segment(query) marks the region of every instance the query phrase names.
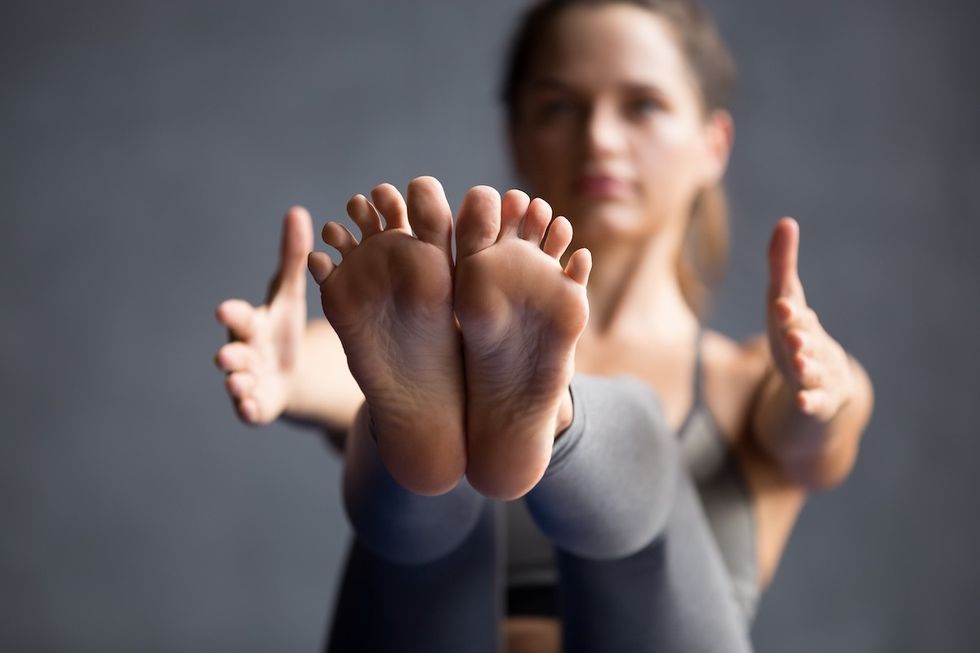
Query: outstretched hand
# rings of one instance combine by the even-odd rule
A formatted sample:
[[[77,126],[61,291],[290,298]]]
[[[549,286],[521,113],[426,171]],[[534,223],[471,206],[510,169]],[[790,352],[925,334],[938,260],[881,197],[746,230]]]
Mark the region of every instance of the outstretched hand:
[[[306,298],[306,273],[307,257],[313,246],[313,226],[310,214],[303,207],[293,207],[284,215],[278,268],[270,284],[265,303],[258,307],[239,299],[226,300],[217,307],[215,318],[229,330],[229,342],[220,348],[215,358],[216,366],[227,373],[225,385],[240,418],[249,424],[264,424],[277,419],[286,407],[296,373],[307,315]]]
[[[767,330],[771,352],[776,366],[792,393],[799,411],[821,421],[829,421],[852,396],[854,380],[848,357],[844,350],[823,328],[813,310],[808,307],[798,272],[799,226],[793,218],[783,218],[775,225],[769,245],[769,283],[766,305]]]

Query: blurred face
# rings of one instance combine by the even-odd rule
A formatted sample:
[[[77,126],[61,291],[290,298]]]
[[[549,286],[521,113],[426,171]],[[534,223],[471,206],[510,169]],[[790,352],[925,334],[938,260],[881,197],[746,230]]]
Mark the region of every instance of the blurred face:
[[[699,92],[668,23],[650,10],[626,5],[614,5],[598,8],[576,7],[559,14],[543,37],[519,99],[518,116],[510,134],[517,170],[533,192],[551,203],[557,213],[567,216],[575,228],[577,242],[587,245],[609,239],[638,239],[665,233],[682,233],[696,192],[721,178],[731,141],[731,124],[726,112],[704,115]]]

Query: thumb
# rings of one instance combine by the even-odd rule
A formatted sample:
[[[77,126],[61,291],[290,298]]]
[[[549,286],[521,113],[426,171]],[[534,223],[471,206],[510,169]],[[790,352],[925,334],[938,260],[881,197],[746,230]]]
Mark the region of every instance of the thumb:
[[[280,244],[280,257],[277,271],[270,286],[268,299],[269,303],[280,293],[291,295],[305,295],[307,258],[313,247],[313,225],[311,216],[305,208],[295,205],[288,210],[283,220]]]
[[[798,274],[799,225],[793,218],[785,217],[778,221],[773,230],[768,249],[769,269],[769,299],[773,300],[779,297],[788,295],[801,287]]]

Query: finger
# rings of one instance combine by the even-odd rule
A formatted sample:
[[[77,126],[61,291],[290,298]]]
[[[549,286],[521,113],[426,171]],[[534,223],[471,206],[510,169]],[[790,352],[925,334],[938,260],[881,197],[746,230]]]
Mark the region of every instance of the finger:
[[[540,198],[535,198],[530,204],[524,218],[521,231],[521,238],[537,246],[539,246],[552,217],[552,208],[547,202]]]
[[[383,227],[380,215],[373,205],[369,202],[365,196],[357,194],[348,201],[346,208],[348,214],[358,227],[361,232],[362,239],[366,238],[382,231]]]
[[[829,394],[826,390],[819,388],[801,390],[796,395],[797,407],[806,414],[811,415],[823,415],[829,412],[831,398]]]
[[[805,388],[811,389],[824,386],[824,373],[823,366],[812,357],[801,355],[796,355],[793,360],[799,384]]]
[[[820,325],[816,313],[799,300],[789,297],[779,297],[772,304],[773,313],[782,329],[800,329],[806,331]]]
[[[249,397],[236,402],[236,411],[240,419],[247,424],[253,425],[259,422],[260,413],[257,402],[253,398]]]
[[[241,399],[253,392],[255,385],[255,376],[249,372],[234,372],[227,375],[225,379],[225,386],[226,390],[231,397],[237,399]]]
[[[384,183],[377,186],[370,192],[374,205],[385,219],[385,229],[402,229],[410,232],[406,203],[401,194],[392,184]]]
[[[578,283],[584,286],[587,284],[592,265],[592,261],[591,252],[587,249],[582,248],[575,251],[571,256],[565,268],[565,274]]]
[[[255,308],[247,302],[237,299],[223,301],[216,309],[216,318],[218,322],[228,328],[230,337],[239,340],[249,340],[254,334],[254,316]]]
[[[308,254],[313,249],[313,223],[309,212],[301,206],[294,206],[288,210],[283,220],[280,247],[280,257],[279,266],[270,291],[270,300],[282,292],[295,297],[305,296],[306,286],[305,268]]]
[[[236,341],[223,345],[219,350],[214,360],[217,367],[223,371],[228,372],[242,371],[252,368],[254,361],[254,353],[251,347],[241,342]]]
[[[813,352],[813,345],[810,336],[804,332],[802,328],[789,328],[784,335],[784,341],[788,350],[794,355],[801,355],[810,356]]]
[[[513,189],[506,192],[501,199],[501,224],[499,238],[512,237],[517,236],[518,229],[521,221],[528,209],[531,200],[527,194],[517,189]]]
[[[323,241],[340,252],[342,257],[346,257],[357,245],[358,241],[346,227],[336,222],[329,222],[323,227],[322,234]]]
[[[799,284],[797,264],[798,262],[799,226],[797,222],[791,218],[786,217],[781,219],[775,226],[771,237],[768,250],[769,268],[769,293],[771,299],[793,293]]]
[[[322,285],[335,268],[335,265],[326,253],[313,251],[309,254],[307,263],[309,270],[317,285]]]
[[[573,231],[571,224],[565,217],[559,216],[553,220],[547,232],[543,246],[543,251],[550,256],[556,259],[560,259],[571,242]]]

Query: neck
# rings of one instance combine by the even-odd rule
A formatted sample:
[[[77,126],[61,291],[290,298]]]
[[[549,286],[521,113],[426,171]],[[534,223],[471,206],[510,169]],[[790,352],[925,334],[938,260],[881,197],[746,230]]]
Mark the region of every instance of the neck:
[[[664,234],[651,237],[644,241],[606,243],[598,247],[588,244],[593,256],[593,266],[588,285],[590,308],[589,331],[598,338],[638,335],[671,341],[688,336],[696,326],[698,319],[685,300],[681,289],[676,263],[681,239],[668,237]]]

